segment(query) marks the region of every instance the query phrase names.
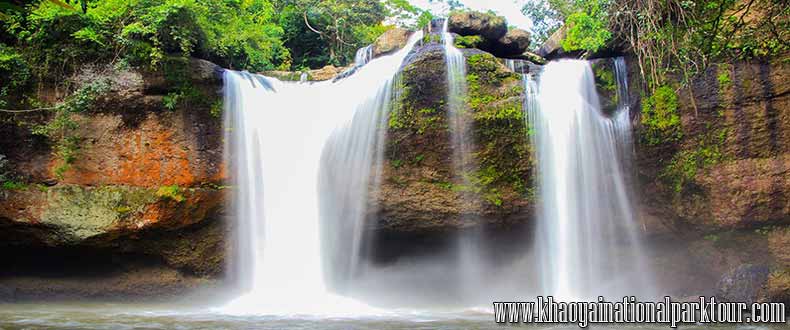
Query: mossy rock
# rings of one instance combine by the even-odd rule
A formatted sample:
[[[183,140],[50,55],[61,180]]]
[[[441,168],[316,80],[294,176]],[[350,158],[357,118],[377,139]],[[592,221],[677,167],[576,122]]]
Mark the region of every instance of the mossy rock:
[[[466,108],[460,115],[471,124],[468,138],[474,147],[470,151],[473,164],[463,164],[460,171],[455,170],[448,116],[447,95],[448,91],[444,50],[441,45],[429,43],[417,49],[407,60],[396,84],[396,98],[386,127],[388,136],[382,173],[382,186],[372,198],[377,207],[377,228],[399,232],[419,232],[455,229],[487,224],[502,225],[525,224],[529,222],[534,201],[532,172],[533,160],[523,108],[523,89],[521,76],[510,71],[494,56],[476,49],[462,49],[467,61],[467,81],[468,94],[465,100]]]
[[[159,199],[151,189],[114,186],[94,187],[96,188],[77,186],[63,186],[47,189],[47,204],[40,220],[41,224],[53,227],[60,241],[76,243],[95,236],[103,234],[120,225],[130,214],[141,213],[147,205],[155,202]]]

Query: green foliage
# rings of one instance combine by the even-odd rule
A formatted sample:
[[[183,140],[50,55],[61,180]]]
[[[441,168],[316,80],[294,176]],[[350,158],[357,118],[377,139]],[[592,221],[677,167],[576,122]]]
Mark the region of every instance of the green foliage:
[[[223,104],[221,100],[218,100],[213,103],[212,104],[210,110],[210,115],[214,118],[218,118],[218,119],[222,117],[223,108]]]
[[[644,131],[643,138],[646,143],[650,145],[655,145],[677,141],[682,138],[683,134],[678,107],[678,98],[674,89],[668,86],[662,86],[655,91],[652,95],[643,99],[642,104],[642,117],[641,121]]]
[[[90,2],[85,13],[68,9],[49,2],[42,2],[29,12],[14,15],[10,24],[5,24],[5,29],[16,38],[16,42],[32,55],[36,62],[59,69],[73,67],[92,61],[124,59],[133,64],[158,65],[167,55],[196,56],[205,58],[234,69],[261,70],[290,67],[290,56],[281,39],[283,31],[277,24],[274,5],[268,0],[223,1],[201,0],[104,0]]]
[[[388,15],[388,6],[403,9],[403,1],[355,0],[294,0],[284,7],[287,14],[283,24],[287,25],[286,43],[294,48],[302,48],[298,52],[322,57],[327,61],[322,64],[344,65],[352,60],[356,49],[370,43],[387,29],[381,23]],[[304,38],[307,37],[306,44]]]
[[[171,200],[177,202],[182,202],[186,199],[183,194],[183,189],[176,185],[172,185],[168,186],[160,186],[156,193],[156,196],[164,200]]]
[[[22,190],[27,188],[27,185],[23,183],[16,181],[2,181],[2,183],[0,186],[3,190],[12,190],[10,191],[17,190]]]
[[[455,46],[459,48],[476,48],[484,41],[482,37],[477,35],[471,35],[469,36],[457,36],[454,41]]]
[[[27,63],[24,59],[23,55],[1,43],[0,44],[0,108],[6,107],[17,103],[22,95],[22,90],[30,83],[31,73]]]
[[[221,109],[214,109],[215,105],[221,107],[221,100],[216,100],[216,96],[212,93],[204,91],[196,87],[193,83],[190,76],[190,63],[186,58],[174,57],[165,59],[161,64],[161,69],[165,76],[168,86],[171,86],[172,90],[163,96],[162,103],[164,108],[168,110],[173,111],[180,108],[184,109],[199,108],[208,108],[212,116],[218,117],[221,113]]]
[[[393,168],[397,169],[403,166],[403,161],[399,159],[396,159],[391,161],[391,164]]]
[[[581,50],[593,52],[597,51],[606,45],[612,35],[609,28],[607,9],[609,5],[609,0],[587,0],[585,1],[576,1],[581,3],[580,10],[568,15],[565,21],[566,29],[566,37],[562,41],[562,46],[564,50],[569,51]]]
[[[551,36],[562,24],[562,18],[560,13],[555,8],[559,7],[560,2],[555,0],[536,0],[534,1],[527,1],[522,9],[522,13],[526,16],[529,17],[533,24],[531,31],[532,33],[532,41],[531,39],[532,48],[537,48]]]
[[[181,98],[183,98],[183,93],[181,92],[172,92],[170,93],[169,93],[163,97],[163,106],[167,109],[171,111],[175,110]]]
[[[593,68],[596,83],[598,87],[608,92],[616,92],[617,88],[617,84],[613,70],[608,67],[603,65],[600,65]],[[611,95],[616,98],[617,94],[615,93]],[[611,100],[616,103],[618,100]]]

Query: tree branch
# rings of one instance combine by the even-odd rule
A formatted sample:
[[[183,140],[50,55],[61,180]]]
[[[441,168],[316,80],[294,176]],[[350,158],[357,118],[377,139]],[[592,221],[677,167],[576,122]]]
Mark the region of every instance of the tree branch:
[[[57,109],[57,107],[48,107],[44,108],[40,108],[30,109],[18,110],[0,109],[0,112],[11,113],[24,113],[41,111],[52,110]]]
[[[310,25],[307,15],[307,11],[304,11],[303,14],[303,18],[306,25],[310,30],[322,36],[326,35],[322,32],[317,30]]]

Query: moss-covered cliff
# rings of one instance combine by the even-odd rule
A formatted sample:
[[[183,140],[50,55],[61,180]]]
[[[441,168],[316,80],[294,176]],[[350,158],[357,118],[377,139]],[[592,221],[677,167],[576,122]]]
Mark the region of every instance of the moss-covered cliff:
[[[531,167],[533,156],[527,136],[528,132],[522,111],[523,88],[520,76],[510,71],[495,56],[473,49],[464,50],[468,65],[466,80],[469,92],[466,101],[468,108],[462,115],[472,123],[469,139],[475,164],[464,164],[462,173],[456,175],[452,162],[453,153],[448,123],[447,80],[443,46],[429,42],[416,49],[405,64],[396,86],[398,94],[386,128],[388,135],[381,188],[373,198],[378,212],[372,216],[380,229],[398,232],[424,232],[452,230],[480,225],[500,225],[525,224],[531,219],[534,202]]]
[[[771,299],[787,300],[787,273],[790,269],[785,257],[787,226],[790,222],[790,204],[787,197],[790,190],[788,152],[790,148],[790,107],[786,77],[790,68],[784,58],[770,58],[761,60],[738,61],[711,65],[705,72],[695,77],[687,88],[665,87],[641,100],[638,136],[637,161],[643,208],[642,218],[649,231],[661,239],[676,238],[690,245],[685,249],[676,249],[710,275],[688,275],[696,277],[712,276],[712,281],[718,281],[717,276],[748,263],[768,266],[770,274],[764,294]]]

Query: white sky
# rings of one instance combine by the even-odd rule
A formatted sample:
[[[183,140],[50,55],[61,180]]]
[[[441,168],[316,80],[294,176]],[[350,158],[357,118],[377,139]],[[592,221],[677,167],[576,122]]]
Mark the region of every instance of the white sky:
[[[521,13],[521,9],[528,0],[460,0],[460,2],[470,9],[482,11],[486,11],[491,10],[506,18],[509,25],[515,26],[527,30],[531,27],[531,21]],[[424,9],[430,9],[435,13],[442,13],[443,7],[432,4],[427,0],[409,0],[411,4]]]

